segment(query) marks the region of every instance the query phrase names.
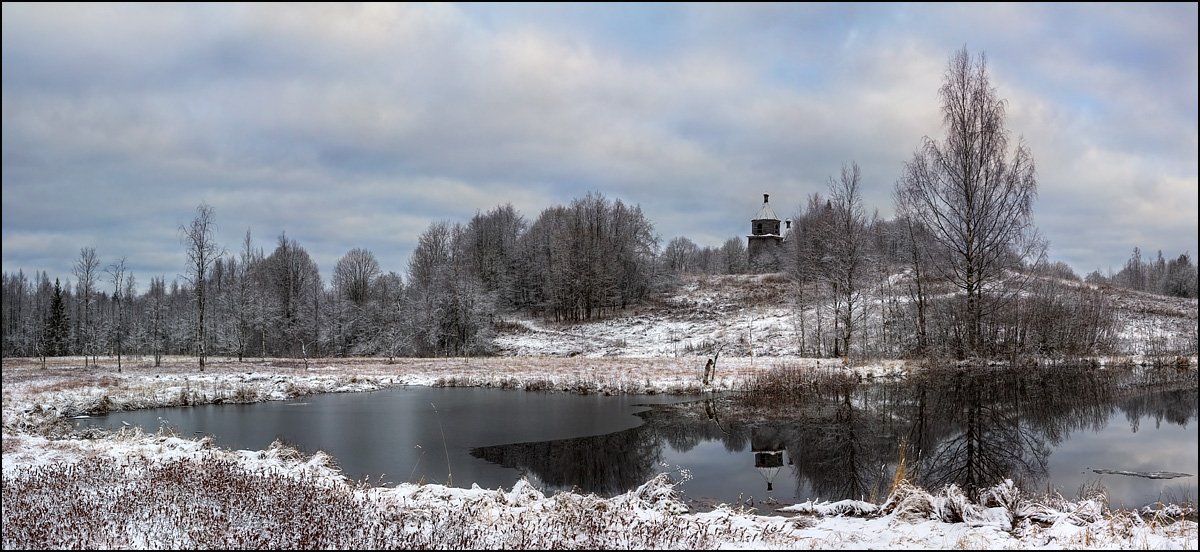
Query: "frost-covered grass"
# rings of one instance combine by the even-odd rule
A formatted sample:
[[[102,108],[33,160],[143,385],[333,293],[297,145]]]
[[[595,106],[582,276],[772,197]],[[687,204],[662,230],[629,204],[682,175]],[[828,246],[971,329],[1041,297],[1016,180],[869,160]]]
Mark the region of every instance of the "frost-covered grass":
[[[1009,484],[970,498],[953,487],[931,493],[900,482],[883,504],[811,502],[765,514],[726,505],[704,512],[690,512],[666,475],[659,475],[635,490],[611,498],[565,493],[547,496],[524,481],[507,490],[403,484],[385,488],[346,479],[325,453],[307,456],[279,443],[263,451],[232,451],[214,447],[211,441],[129,430],[113,433],[74,434],[65,418],[83,413],[193,403],[284,399],[308,393],[363,391],[397,385],[474,385],[603,393],[705,391],[698,386],[702,365],[693,358],[584,359],[580,358],[403,359],[390,364],[380,359],[318,360],[306,367],[298,361],[272,360],[244,363],[218,359],[201,374],[192,359],[171,359],[160,369],[136,361],[119,373],[102,358],[100,367],[81,368],[82,359],[62,359],[43,370],[33,360],[3,360],[3,547],[8,548],[651,548],[1113,548],[1196,549],[1197,527],[1192,506],[1170,506],[1156,512],[1108,511],[1102,496],[1078,501],[1024,495]],[[846,368],[810,359],[720,359],[715,390],[739,389],[754,377],[775,370],[801,370],[872,376],[902,376],[909,367],[901,363]]]
[[[326,461],[297,459],[287,452],[268,458],[231,458],[219,451],[202,451],[194,457],[157,461],[140,456],[124,459],[91,455],[69,464],[53,464],[20,470],[4,480],[4,548],[218,548],[338,548],[347,549],[420,548],[593,548],[620,543],[627,547],[711,548],[728,528],[700,526],[673,514],[681,507],[663,480],[653,480],[637,491],[611,500],[568,494],[548,498],[522,481],[508,492],[405,485],[391,489],[369,488],[334,479]],[[319,472],[304,470],[316,464]],[[273,446],[271,453],[287,449]]]

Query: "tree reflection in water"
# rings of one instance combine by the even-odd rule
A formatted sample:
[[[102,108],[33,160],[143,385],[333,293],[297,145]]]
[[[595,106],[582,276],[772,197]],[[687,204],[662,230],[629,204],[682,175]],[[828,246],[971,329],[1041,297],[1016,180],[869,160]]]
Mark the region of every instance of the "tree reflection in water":
[[[618,494],[643,483],[656,473],[655,469],[660,462],[662,449],[659,439],[648,431],[648,426],[643,425],[629,430],[593,437],[496,446],[480,447],[470,451],[473,456],[517,470],[523,474],[532,474],[544,484],[557,489],[575,489],[582,492],[606,495]]]
[[[1102,429],[1113,414],[1123,411],[1134,432],[1142,416],[1183,426],[1197,417],[1196,373],[1163,373],[1150,391],[1144,374],[1117,370],[1099,371],[1089,366],[1060,366],[1040,369],[963,369],[929,370],[898,383],[840,385],[831,392],[801,394],[764,409],[761,398],[741,403],[736,395],[679,405],[659,406],[639,415],[647,422],[637,428],[601,436],[476,448],[472,455],[532,475],[549,487],[610,495],[634,488],[661,471],[665,448],[684,453],[707,441],[721,442],[727,451],[745,454],[746,464],[762,472],[768,491],[785,481],[789,472],[799,494],[804,486],[823,499],[856,498],[880,501],[889,489],[896,467],[899,443],[907,443],[905,470],[909,479],[930,489],[953,483],[972,493],[1010,478],[1026,489],[1041,488],[1047,478],[1048,457],[1073,431]]]

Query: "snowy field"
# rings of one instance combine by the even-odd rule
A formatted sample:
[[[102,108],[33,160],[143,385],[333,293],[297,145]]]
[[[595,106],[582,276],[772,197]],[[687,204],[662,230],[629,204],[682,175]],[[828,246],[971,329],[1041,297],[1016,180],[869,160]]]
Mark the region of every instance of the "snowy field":
[[[326,454],[307,456],[280,444],[259,452],[218,449],[209,441],[129,430],[113,434],[74,434],[68,421],[75,415],[167,405],[280,400],[311,393],[364,391],[399,385],[466,385],[597,393],[700,393],[698,358],[513,358],[461,359],[345,359],[304,362],[295,359],[246,362],[217,359],[201,374],[192,359],[171,359],[156,369],[145,359],[134,359],[118,374],[112,361],[101,356],[101,367],[82,368],[82,359],[54,359],[45,370],[31,360],[3,360],[3,548],[620,548],[861,549],[865,548],[1046,549],[1081,548],[1197,549],[1194,504],[1139,511],[1108,511],[1101,496],[1085,500],[1032,496],[1004,484],[969,498],[954,487],[927,492],[898,481],[884,504],[811,502],[767,512],[726,505],[707,511],[690,511],[663,474],[635,490],[609,499],[566,492],[548,496],[522,481],[510,489],[450,488],[437,485],[380,487],[345,478]],[[813,360],[721,357],[715,389],[732,389],[745,377],[783,363],[817,363]],[[913,367],[893,362],[850,368],[874,377],[901,377]]]

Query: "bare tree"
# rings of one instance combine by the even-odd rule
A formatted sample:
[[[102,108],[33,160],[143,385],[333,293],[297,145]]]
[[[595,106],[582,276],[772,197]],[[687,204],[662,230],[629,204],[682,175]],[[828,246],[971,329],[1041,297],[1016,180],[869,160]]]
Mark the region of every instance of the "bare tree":
[[[345,298],[360,307],[366,303],[372,282],[381,272],[379,264],[373,253],[367,250],[359,248],[354,248],[341,258],[335,266],[333,277],[333,283],[336,290]]]
[[[467,225],[464,247],[471,270],[479,279],[487,293],[495,293],[500,301],[507,306],[518,304],[521,300],[516,294],[518,276],[515,265],[517,260],[519,236],[528,228],[527,220],[510,204],[505,204],[481,214],[477,213]]]
[[[94,247],[85,247],[80,249],[80,256],[74,267],[73,272],[76,277],[78,293],[83,311],[80,341],[80,347],[85,359],[85,367],[87,366],[89,354],[95,355],[95,321],[91,315],[91,308],[100,263]]]
[[[372,345],[373,349],[386,355],[389,363],[397,356],[411,350],[413,317],[409,311],[405,295],[405,290],[401,276],[393,271],[375,278],[374,295],[377,299],[373,327],[376,332],[374,341]]]
[[[452,224],[447,221],[438,221],[431,224],[429,228],[419,236],[417,244],[408,263],[408,278],[410,285],[429,287],[434,285],[439,268],[449,263],[452,250]]]
[[[141,335],[144,329],[143,324],[144,320],[136,314],[139,301],[139,295],[137,291],[137,281],[135,275],[127,271],[123,279],[122,303],[119,310],[121,346],[123,350],[134,350],[138,349],[137,337]]]
[[[188,272],[184,277],[193,287],[197,309],[196,330],[197,348],[200,370],[204,370],[206,351],[205,319],[206,305],[206,275],[213,262],[224,253],[215,240],[215,224],[213,207],[203,203],[196,208],[196,216],[188,226],[180,226],[181,241],[185,247],[188,259]]]
[[[1037,187],[1034,160],[1027,146],[1019,138],[1015,150],[1009,153],[1009,133],[1005,126],[1005,104],[990,83],[983,54],[973,60],[964,47],[951,58],[940,92],[946,136],[941,143],[926,136],[898,183],[897,198],[908,205],[903,210],[928,229],[941,251],[932,257],[934,268],[965,294],[965,350],[973,355],[981,351],[981,325],[985,314],[997,307],[986,302],[1003,301],[1004,294],[983,295],[987,287],[1042,249],[1032,219],[1032,206]]]
[[[36,322],[28,300],[33,295],[29,280],[24,274],[23,270],[18,270],[17,274],[11,276],[5,271],[0,279],[0,287],[2,287],[2,303],[0,303],[0,333],[3,337],[2,342],[2,354],[6,357],[16,354],[29,355],[36,339],[34,338]]]
[[[829,179],[831,215],[827,220],[831,227],[826,235],[831,242],[822,263],[826,278],[834,293],[835,314],[842,354],[848,357],[851,351],[851,342],[860,317],[855,308],[859,307],[861,282],[868,258],[867,219],[862,203],[860,168],[853,161],[849,166],[843,165],[840,180]]]
[[[155,367],[160,367],[164,346],[165,337],[163,317],[166,306],[165,300],[166,292],[165,279],[162,275],[151,279],[148,292],[148,300],[146,308],[150,319],[150,326],[149,334],[150,346],[154,359]]]
[[[927,252],[924,228],[915,223],[912,218],[905,211],[900,211],[908,253],[908,257],[912,270],[912,278],[908,291],[916,310],[916,349],[919,354],[925,354],[929,344],[926,320],[926,316],[928,308],[926,290],[927,286],[924,260]]]
[[[693,241],[685,237],[680,236],[672,239],[663,250],[661,257],[665,265],[666,269],[676,274],[691,272],[693,271],[699,248]]]
[[[264,275],[271,304],[270,313],[271,327],[268,331],[275,350],[286,355],[301,355],[307,358],[310,344],[316,346],[318,339],[319,308],[316,299],[321,289],[319,270],[309,254],[297,241],[281,233],[275,250],[263,262]],[[303,326],[305,321],[309,322],[308,330]]]
[[[489,300],[479,279],[471,270],[475,263],[469,229],[461,225],[435,221],[419,238],[417,246],[409,260],[409,285],[407,290],[411,317],[414,321],[409,337],[414,351],[420,354],[455,355],[485,351],[495,309],[493,302]]]
[[[382,273],[375,255],[366,249],[354,248],[341,258],[334,267],[333,284],[334,295],[329,302],[334,310],[333,321],[335,325],[334,334],[340,343],[340,348],[344,354],[359,343],[367,334],[367,317],[369,313],[368,305],[375,280]]]
[[[109,265],[106,270],[110,277],[114,290],[112,298],[114,303],[115,317],[112,335],[113,344],[117,354],[118,373],[123,369],[121,364],[124,326],[124,319],[121,301],[126,282],[126,258],[123,257],[117,261]]]
[[[1197,270],[1191,259],[1189,254],[1186,252],[1167,262],[1162,284],[1159,291],[1164,294],[1177,297],[1192,298],[1197,297]]]
[[[724,264],[721,268],[724,274],[738,274],[746,271],[746,266],[748,261],[746,247],[744,238],[734,236],[728,239],[724,242],[720,249]]]
[[[236,337],[239,363],[243,361],[249,343],[251,322],[251,304],[255,290],[254,285],[254,268],[261,260],[261,254],[257,254],[252,246],[251,230],[248,228],[243,238],[239,261],[236,266],[236,278],[237,282],[235,306],[237,325]]]
[[[583,198],[574,200],[569,207],[555,206],[543,211],[522,237],[523,261],[529,277],[521,279],[529,286],[528,293],[534,305],[544,306],[556,320],[587,320],[640,301],[648,291],[654,276],[654,255],[658,245],[658,238],[639,206],[628,206],[619,200],[610,201],[599,193],[590,193]]]

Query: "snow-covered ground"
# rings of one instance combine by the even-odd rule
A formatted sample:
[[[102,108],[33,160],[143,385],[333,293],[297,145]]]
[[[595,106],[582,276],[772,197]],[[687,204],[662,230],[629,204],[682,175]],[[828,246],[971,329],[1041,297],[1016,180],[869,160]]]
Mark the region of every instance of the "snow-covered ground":
[[[693,357],[719,350],[728,356],[798,357],[796,313],[788,297],[790,285],[781,275],[750,275],[716,276],[683,276],[680,285],[672,292],[654,302],[602,320],[559,326],[528,318],[513,319],[508,327],[524,329],[500,334],[495,341],[502,354],[526,356],[651,357]]]
[[[684,275],[676,289],[650,304],[632,308],[611,318],[569,325],[552,325],[536,319],[514,317],[507,326],[512,329],[498,336],[495,343],[502,355],[617,357],[677,357],[710,355],[717,350],[731,356],[800,357],[800,312],[793,298],[793,284],[779,274],[746,275]],[[1197,299],[1183,299],[1108,287],[1103,290],[1113,306],[1117,323],[1117,353],[1139,363],[1145,357],[1196,349],[1198,308]],[[806,311],[809,340],[816,326],[814,311],[809,306]],[[897,273],[888,280],[895,290],[901,289],[904,276]],[[1055,283],[1065,286],[1097,286],[1056,278]],[[909,299],[903,296],[894,299],[902,304]]]
[[[382,487],[346,480],[326,454],[306,456],[279,444],[264,451],[232,451],[215,448],[210,441],[128,431],[112,434],[74,435],[65,419],[82,413],[175,404],[283,399],[306,393],[361,391],[396,385],[479,385],[586,392],[699,392],[700,362],[682,357],[606,359],[560,358],[402,359],[390,364],[380,359],[323,360],[305,366],[296,360],[239,363],[220,358],[200,374],[191,359],[172,359],[157,369],[146,360],[134,360],[121,373],[104,357],[100,368],[82,368],[82,359],[56,359],[46,370],[25,359],[3,360],[3,547],[193,548],[204,547],[335,548],[422,547],[447,548],[982,548],[1108,548],[1197,549],[1197,526],[1194,509],[1171,506],[1152,512],[1111,512],[1098,499],[1071,501],[1026,495],[1006,484],[969,498],[953,487],[931,493],[899,482],[884,505],[858,502],[806,503],[773,512],[756,512],[730,505],[703,512],[690,511],[663,475],[632,491],[609,499],[563,492],[549,497],[523,481],[510,489],[451,488],[435,485]],[[816,360],[720,358],[716,389],[734,389],[742,378],[775,365]],[[901,362],[852,368],[877,376],[902,376],[907,368]]]

